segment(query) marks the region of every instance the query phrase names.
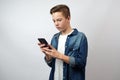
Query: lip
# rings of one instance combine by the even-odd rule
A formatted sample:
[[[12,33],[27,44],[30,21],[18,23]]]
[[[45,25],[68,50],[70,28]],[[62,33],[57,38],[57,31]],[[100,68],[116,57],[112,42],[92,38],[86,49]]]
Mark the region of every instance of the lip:
[[[59,29],[61,29],[63,28],[57,27],[55,28]]]
[[[61,27],[57,26],[55,27],[59,29]]]
[[[63,28],[57,27],[56,28],[61,31],[62,29]]]

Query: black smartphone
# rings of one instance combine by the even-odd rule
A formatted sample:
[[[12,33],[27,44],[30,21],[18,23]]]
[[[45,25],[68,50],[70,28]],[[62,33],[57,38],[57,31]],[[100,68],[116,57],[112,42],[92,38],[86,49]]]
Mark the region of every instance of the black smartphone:
[[[45,38],[38,38],[38,39],[41,44],[45,44],[45,48],[46,47],[48,46],[48,43]]]

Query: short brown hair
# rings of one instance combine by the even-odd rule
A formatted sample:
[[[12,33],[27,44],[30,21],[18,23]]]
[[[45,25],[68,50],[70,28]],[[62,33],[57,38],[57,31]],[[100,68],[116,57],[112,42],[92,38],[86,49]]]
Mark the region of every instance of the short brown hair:
[[[67,17],[70,16],[70,10],[68,6],[63,4],[59,4],[61,5],[57,5],[50,9],[50,14],[52,14],[56,12],[62,12],[65,18],[69,18]]]

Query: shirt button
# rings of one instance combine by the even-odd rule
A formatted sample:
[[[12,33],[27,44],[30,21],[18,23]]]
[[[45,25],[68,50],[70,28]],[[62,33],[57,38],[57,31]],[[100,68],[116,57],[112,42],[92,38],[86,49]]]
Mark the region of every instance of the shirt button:
[[[63,80],[65,80],[65,77],[63,75]]]

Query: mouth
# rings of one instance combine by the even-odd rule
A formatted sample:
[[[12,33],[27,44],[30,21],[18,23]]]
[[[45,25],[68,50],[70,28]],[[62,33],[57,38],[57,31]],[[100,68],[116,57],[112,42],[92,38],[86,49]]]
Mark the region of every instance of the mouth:
[[[56,27],[60,32],[62,29],[63,28],[57,27]]]

